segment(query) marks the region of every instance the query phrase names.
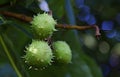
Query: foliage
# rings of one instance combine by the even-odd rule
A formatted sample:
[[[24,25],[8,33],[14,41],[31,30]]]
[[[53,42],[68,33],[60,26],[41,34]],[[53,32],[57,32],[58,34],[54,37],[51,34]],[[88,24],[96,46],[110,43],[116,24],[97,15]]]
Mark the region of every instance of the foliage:
[[[80,31],[75,30],[71,30],[57,29],[58,31],[53,34],[52,39],[53,41],[61,40],[65,41],[69,44],[72,51],[72,63],[65,65],[53,64],[45,69],[41,70],[37,70],[37,71],[33,69],[29,70],[29,67],[24,61],[21,57],[25,54],[24,50],[26,45],[27,47],[33,38],[33,36],[31,30],[31,24],[20,20],[15,18],[5,16],[5,15],[0,14],[0,77],[6,77],[6,75],[8,75],[12,77],[44,77],[104,77],[119,77],[119,56],[120,44],[118,43],[120,40],[120,31],[119,33],[120,25],[120,5],[119,7],[120,1],[118,0],[89,0],[91,1],[85,0],[45,0],[48,2],[50,10],[52,10],[53,14],[53,16],[57,22],[57,23],[77,25],[91,25],[89,26],[96,24],[100,26],[102,36],[101,37],[98,41],[94,35],[94,31],[92,30]],[[4,10],[27,15],[32,17],[38,13],[44,13],[39,7],[39,2],[36,0],[1,0],[0,3],[0,7],[1,5],[0,11],[4,11]],[[13,68],[10,67],[12,66]]]

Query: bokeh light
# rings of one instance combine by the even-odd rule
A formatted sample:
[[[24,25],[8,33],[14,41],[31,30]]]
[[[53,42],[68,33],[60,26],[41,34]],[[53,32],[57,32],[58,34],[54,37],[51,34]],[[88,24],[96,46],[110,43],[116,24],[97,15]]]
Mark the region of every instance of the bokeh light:
[[[81,21],[87,21],[89,19],[90,9],[88,6],[84,5],[80,7],[80,12],[78,16],[78,19]]]
[[[95,16],[90,14],[88,20],[86,20],[87,24],[92,25],[96,24],[96,20]]]
[[[101,27],[102,25],[101,29],[102,27],[102,30],[112,30],[114,25],[114,22],[112,21],[103,21]]]
[[[109,59],[109,64],[113,67],[117,66],[119,63],[119,56],[115,54],[112,54]]]
[[[112,49],[112,53],[113,53],[120,56],[120,43],[118,43],[115,45],[114,46]]]
[[[110,38],[114,38],[116,36],[117,32],[116,30],[112,30],[108,31],[105,31],[106,37]]]
[[[99,47],[99,51],[104,54],[108,53],[110,49],[110,45],[105,41],[101,41],[103,42],[100,42]]]
[[[44,0],[42,0],[39,5],[40,9],[46,12],[50,11],[49,10],[49,7],[47,2]]]
[[[91,49],[95,47],[97,43],[96,39],[94,39],[96,38],[90,35],[84,35],[83,41],[85,45],[86,46]]]
[[[119,60],[120,54],[120,43],[116,43],[118,44],[115,44],[111,51],[112,55],[110,56],[110,60],[109,61],[111,66],[114,67],[118,65],[120,61],[119,62],[120,58]]]

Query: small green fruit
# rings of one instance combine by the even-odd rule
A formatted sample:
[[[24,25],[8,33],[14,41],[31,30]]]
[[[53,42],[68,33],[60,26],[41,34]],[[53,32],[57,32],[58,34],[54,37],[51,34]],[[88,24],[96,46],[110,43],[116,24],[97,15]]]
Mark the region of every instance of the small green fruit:
[[[57,61],[57,62],[65,64],[70,63],[71,63],[72,55],[72,54],[71,50],[69,46],[66,42],[62,41],[56,41],[58,42],[54,42],[52,46],[53,46],[53,50],[55,57],[55,58]]]
[[[43,41],[39,41],[33,40],[31,44],[30,43],[29,47],[26,48],[26,55],[24,57],[27,63],[32,66],[39,67],[47,66],[47,65],[51,64],[51,63],[53,56],[51,48],[49,47],[47,43]]]
[[[53,19],[54,18],[46,13],[44,13],[42,14],[37,14],[37,16],[34,16],[32,23],[31,21],[32,27],[32,29],[36,37],[37,35],[37,38],[42,39],[44,39],[50,36],[50,34],[51,36],[53,32],[57,30],[55,29],[56,21]]]

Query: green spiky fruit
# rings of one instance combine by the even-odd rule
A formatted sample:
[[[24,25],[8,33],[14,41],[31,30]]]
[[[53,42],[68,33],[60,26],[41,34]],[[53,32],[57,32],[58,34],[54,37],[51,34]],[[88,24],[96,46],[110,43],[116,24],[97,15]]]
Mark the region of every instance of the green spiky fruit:
[[[55,28],[56,22],[51,15],[46,14],[48,13],[44,13],[42,14],[37,14],[37,16],[34,16],[32,23],[31,21],[32,27],[32,29],[35,35],[36,36],[38,37],[36,38],[43,39],[49,37],[51,35],[52,35],[53,32],[57,30]]]
[[[47,43],[43,41],[39,41],[33,40],[31,44],[26,48],[26,55],[24,56],[25,60],[28,64],[36,67],[40,67],[49,65],[51,63],[53,56],[51,48],[49,47]]]
[[[71,63],[72,55],[72,54],[71,50],[69,46],[66,42],[62,41],[57,41],[52,44],[53,48],[53,53],[54,51],[55,58],[57,61],[57,62],[65,64],[70,63]]]

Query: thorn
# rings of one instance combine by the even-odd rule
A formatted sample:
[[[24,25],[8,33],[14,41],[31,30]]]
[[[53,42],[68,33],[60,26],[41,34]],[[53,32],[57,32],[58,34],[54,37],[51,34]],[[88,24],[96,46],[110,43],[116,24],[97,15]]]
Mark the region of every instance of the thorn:
[[[28,50],[28,47],[27,46],[24,48]]]
[[[49,65],[52,65],[50,62]]]
[[[52,60],[49,62],[54,62]]]
[[[20,57],[23,59],[26,57],[24,56]]]
[[[31,66],[28,68],[31,69],[33,67]]]
[[[38,70],[38,68],[33,69],[36,70]]]
[[[53,31],[59,31],[57,29],[53,29]]]
[[[52,58],[54,59],[55,58],[54,54]]]
[[[24,52],[26,52],[25,49]]]
[[[42,68],[45,69],[45,67]]]
[[[25,61],[26,64],[28,61]]]

